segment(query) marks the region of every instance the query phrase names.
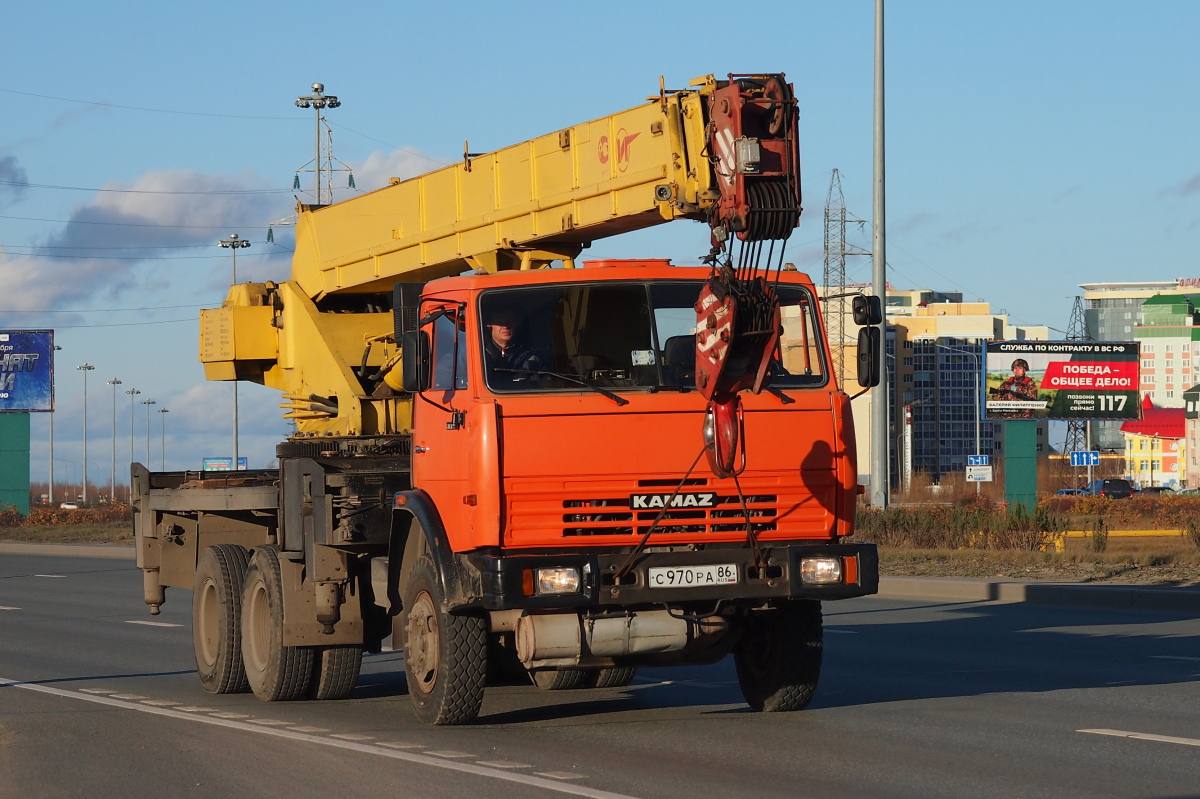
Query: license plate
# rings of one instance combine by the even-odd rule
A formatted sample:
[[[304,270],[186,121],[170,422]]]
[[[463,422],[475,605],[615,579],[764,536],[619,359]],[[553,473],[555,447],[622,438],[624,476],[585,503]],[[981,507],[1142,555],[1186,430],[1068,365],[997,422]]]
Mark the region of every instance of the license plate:
[[[739,581],[737,566],[733,564],[718,564],[704,566],[682,567],[653,567],[648,570],[648,585],[652,588],[683,588],[735,584]]]

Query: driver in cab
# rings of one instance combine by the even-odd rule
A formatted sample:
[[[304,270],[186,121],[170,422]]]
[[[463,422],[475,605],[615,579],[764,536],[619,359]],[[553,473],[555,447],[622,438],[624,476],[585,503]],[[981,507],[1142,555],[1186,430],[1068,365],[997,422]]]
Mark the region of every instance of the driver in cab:
[[[545,359],[520,339],[518,333],[522,316],[514,309],[501,307],[492,310],[485,315],[485,360],[489,383],[507,384],[515,380],[524,380],[537,377],[531,373],[547,369]]]

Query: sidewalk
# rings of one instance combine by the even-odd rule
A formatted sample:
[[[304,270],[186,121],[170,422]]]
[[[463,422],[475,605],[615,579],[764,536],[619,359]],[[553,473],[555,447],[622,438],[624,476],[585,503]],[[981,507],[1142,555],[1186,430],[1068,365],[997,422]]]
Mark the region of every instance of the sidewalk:
[[[1200,614],[1200,587],[1142,586],[1105,584],[1060,583],[961,578],[903,577],[880,577],[879,597],[891,599],[946,600],[962,602],[1023,602],[1033,604],[1191,613]],[[45,544],[14,542],[0,542],[0,556],[11,554],[134,559],[135,552],[132,546]]]

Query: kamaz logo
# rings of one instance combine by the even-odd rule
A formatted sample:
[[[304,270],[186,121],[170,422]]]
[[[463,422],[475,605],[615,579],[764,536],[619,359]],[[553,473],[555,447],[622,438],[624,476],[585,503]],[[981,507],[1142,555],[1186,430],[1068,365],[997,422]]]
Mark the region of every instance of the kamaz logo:
[[[630,508],[635,509],[659,509],[667,507],[674,508],[711,508],[716,506],[717,493],[705,492],[701,493],[659,494],[636,494],[630,495]]]

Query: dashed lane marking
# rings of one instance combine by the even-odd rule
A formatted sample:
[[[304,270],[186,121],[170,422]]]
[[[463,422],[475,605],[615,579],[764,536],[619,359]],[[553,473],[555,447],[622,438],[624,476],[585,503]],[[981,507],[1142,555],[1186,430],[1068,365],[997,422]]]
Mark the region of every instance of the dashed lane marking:
[[[159,707],[171,707],[179,705],[183,703],[165,700],[143,700],[142,704]]]
[[[452,759],[467,758],[474,758],[478,756],[472,754],[455,750],[435,750],[425,752],[426,755],[442,758]]]
[[[65,578],[67,575],[57,574],[35,574],[34,577],[45,578]]]
[[[375,740],[375,736],[360,734],[352,734],[337,734],[331,735],[331,737],[343,740],[352,741],[362,741]]]
[[[174,708],[179,711],[191,713],[208,713],[216,711],[219,708],[192,706],[183,706]]]
[[[1108,729],[1083,729],[1076,732],[1084,733],[1129,738],[1140,740],[1179,744],[1193,746],[1200,746],[1200,739],[1160,735]]]
[[[410,763],[523,785],[557,793],[594,799],[635,799],[631,796],[561,781],[568,779],[582,779],[583,775],[566,772],[546,772],[542,774],[529,774],[454,760],[428,756],[424,753],[397,751],[397,747],[342,740],[326,736],[311,735],[279,727],[267,727],[219,717],[215,714],[199,715],[183,712],[176,708],[155,707],[124,701],[108,696],[95,695],[42,685],[21,682],[0,677],[0,686],[6,686],[123,709],[238,730],[385,757]]]
[[[380,742],[376,745],[396,749],[401,750],[408,749],[418,749],[425,748],[424,745],[402,742]]]
[[[533,768],[529,764],[500,760],[490,760],[488,761],[475,761],[480,765],[491,768],[506,769],[518,769]]]
[[[144,695],[128,694],[117,694],[115,693],[111,695],[113,699],[128,700],[139,700],[148,699],[149,697]]]
[[[165,622],[161,622],[142,620],[126,620],[125,623],[139,625],[156,627],[175,628],[182,627],[182,624]]]
[[[293,726],[288,728],[289,730],[302,733],[308,733],[329,732],[329,728],[322,728],[307,726]]]
[[[293,723],[292,722],[279,720],[267,719],[250,719],[248,723],[256,724],[266,726],[287,726]]]
[[[17,611],[22,609],[18,607],[4,606],[0,606],[0,611]]]
[[[114,694],[118,691],[111,689],[105,689],[85,688],[80,689],[80,691],[90,694],[102,695],[107,694]]]
[[[249,719],[251,717],[247,714],[242,714],[226,712],[224,713],[213,713],[211,717],[229,720]]]

